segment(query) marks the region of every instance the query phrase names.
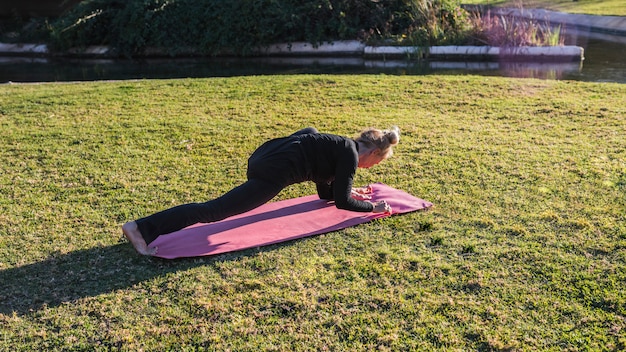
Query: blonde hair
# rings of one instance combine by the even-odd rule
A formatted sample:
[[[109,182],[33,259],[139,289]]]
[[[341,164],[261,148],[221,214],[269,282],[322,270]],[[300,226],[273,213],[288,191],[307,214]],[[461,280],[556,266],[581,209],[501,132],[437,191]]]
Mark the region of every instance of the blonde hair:
[[[369,152],[374,149],[378,149],[383,157],[384,159],[390,157],[393,153],[392,147],[398,144],[400,139],[400,132],[398,126],[394,126],[388,130],[380,130],[373,128],[369,128],[364,131],[354,140],[366,149],[359,152],[361,153]]]

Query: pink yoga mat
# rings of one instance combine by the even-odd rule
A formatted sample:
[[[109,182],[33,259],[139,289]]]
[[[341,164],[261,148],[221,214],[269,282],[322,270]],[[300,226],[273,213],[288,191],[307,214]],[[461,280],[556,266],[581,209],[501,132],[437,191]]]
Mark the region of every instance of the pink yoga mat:
[[[332,202],[321,200],[315,195],[269,203],[253,210],[218,222],[206,224],[200,223],[158,238],[149,245],[158,247],[157,257],[171,259],[183,257],[205,256],[263,246],[329,232],[341,229],[392,215],[385,213],[369,213],[355,212],[337,209]],[[386,200],[391,206],[395,215],[432,207],[431,203],[383,184],[371,184],[373,192],[371,201]]]

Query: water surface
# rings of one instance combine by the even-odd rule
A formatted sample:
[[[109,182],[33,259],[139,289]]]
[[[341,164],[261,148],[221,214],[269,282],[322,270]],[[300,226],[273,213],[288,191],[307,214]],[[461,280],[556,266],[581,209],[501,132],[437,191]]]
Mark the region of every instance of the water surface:
[[[585,51],[585,59],[581,62],[551,63],[523,62],[455,62],[447,61],[367,60],[355,57],[307,57],[219,58],[116,60],[90,59],[0,57],[0,83],[13,82],[50,82],[136,79],[222,77],[255,75],[290,74],[380,74],[403,75],[456,74],[469,74],[547,79],[626,83],[626,37],[572,31],[567,35],[566,44],[582,46]]]

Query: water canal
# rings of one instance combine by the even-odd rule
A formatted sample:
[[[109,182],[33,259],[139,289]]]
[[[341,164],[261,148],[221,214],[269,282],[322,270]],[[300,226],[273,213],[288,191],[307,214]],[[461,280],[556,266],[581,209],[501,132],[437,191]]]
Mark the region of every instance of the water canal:
[[[581,62],[552,63],[514,62],[483,62],[417,61],[397,60],[393,61],[371,60],[355,57],[292,57],[230,58],[120,60],[16,57],[0,57],[0,83],[15,82],[52,82],[135,79],[223,77],[250,75],[293,74],[378,74],[401,75],[466,74],[600,82],[626,83],[626,37],[585,32],[572,31],[566,35],[565,45],[578,45],[585,49],[585,60]]]

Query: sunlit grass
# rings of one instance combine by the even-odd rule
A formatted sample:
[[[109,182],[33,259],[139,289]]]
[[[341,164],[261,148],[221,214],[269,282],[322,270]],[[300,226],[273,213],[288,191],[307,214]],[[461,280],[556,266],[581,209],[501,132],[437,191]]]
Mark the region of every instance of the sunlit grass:
[[[0,350],[230,350],[617,350],[626,348],[626,288],[626,161],[625,85],[460,76],[335,76],[282,76],[0,86],[0,346]],[[170,261],[141,257],[120,236],[121,223],[179,203],[208,199],[230,189],[244,178],[247,155],[262,142],[309,125],[330,133],[352,135],[363,127],[399,125],[404,135],[393,157],[379,166],[359,172],[356,183],[383,182],[435,203],[433,210],[394,217],[316,237],[220,256]],[[313,185],[303,184],[288,188],[277,197],[281,199],[314,193]]]
[[[540,8],[557,11],[580,14],[615,16],[626,16],[626,6],[622,0],[579,0],[575,1],[569,0],[463,0],[462,4],[471,4],[490,5],[502,7],[511,7],[516,8],[520,7],[527,8]]]

